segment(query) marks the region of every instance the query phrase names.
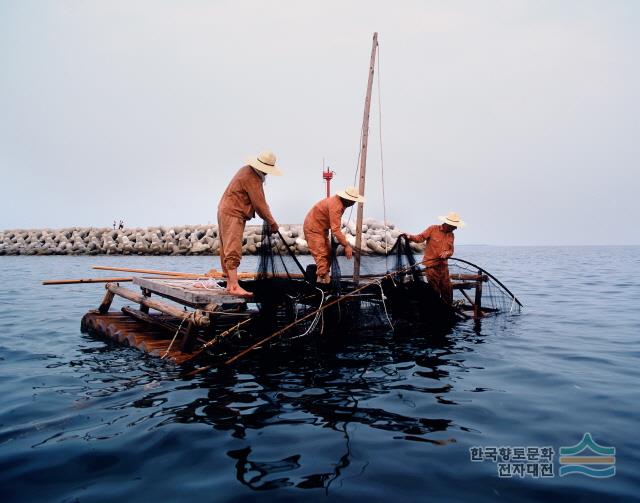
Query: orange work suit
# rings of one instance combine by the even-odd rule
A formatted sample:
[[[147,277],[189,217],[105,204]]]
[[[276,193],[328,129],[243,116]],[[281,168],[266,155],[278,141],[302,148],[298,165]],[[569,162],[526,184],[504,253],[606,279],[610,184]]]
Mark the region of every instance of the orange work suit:
[[[330,271],[330,264],[331,248],[328,235],[329,229],[338,242],[345,247],[350,246],[341,230],[341,221],[345,208],[340,197],[337,194],[318,202],[310,209],[305,218],[303,228],[305,238],[308,244],[309,250],[315,261],[317,266],[317,277],[327,276]]]
[[[220,200],[218,207],[218,231],[220,242],[220,256],[221,266],[224,273],[229,269],[237,269],[241,260],[243,235],[246,221],[254,217],[256,213],[270,225],[275,225],[275,220],[266,201],[263,186],[263,177],[247,164],[239,170],[230,182]]]
[[[426,247],[424,253],[423,262],[426,268],[426,276],[428,281],[440,295],[442,299],[450,304],[453,302],[453,292],[448,269],[447,260],[440,257],[445,252],[447,258],[453,255],[454,249],[454,236],[453,232],[445,232],[442,225],[432,225],[419,234],[407,236],[409,240],[418,243],[426,241]]]

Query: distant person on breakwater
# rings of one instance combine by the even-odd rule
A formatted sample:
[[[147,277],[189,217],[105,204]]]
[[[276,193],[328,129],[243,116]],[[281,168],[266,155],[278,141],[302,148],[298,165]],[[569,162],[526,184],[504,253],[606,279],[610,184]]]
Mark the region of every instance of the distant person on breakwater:
[[[341,219],[346,208],[353,206],[356,202],[360,203],[365,201],[364,197],[360,195],[356,187],[348,187],[343,191],[316,203],[306,215],[303,228],[305,237],[310,252],[313,257],[317,267],[316,275],[318,283],[326,284],[330,282],[330,263],[331,247],[329,239],[329,231],[344,248],[347,259],[351,259],[353,251],[341,230]]]
[[[116,230],[116,222],[114,219],[113,224],[113,230]]]
[[[269,224],[272,233],[278,232],[278,225],[272,215],[269,206],[266,201],[263,186],[267,174],[278,176],[283,175],[276,163],[276,157],[271,151],[264,151],[256,157],[249,158],[246,165],[240,168],[227,187],[220,200],[218,207],[218,231],[220,242],[220,260],[223,273],[227,276],[227,291],[231,294],[242,296],[253,295],[239,286],[237,270],[242,256],[242,242],[246,221],[255,217],[256,213]]]
[[[123,220],[120,220],[119,223],[118,228],[119,230],[123,230],[124,228],[124,224]]]
[[[418,243],[426,242],[423,260],[426,270],[426,275],[428,281],[445,302],[452,304],[453,300],[453,292],[449,274],[447,259],[454,254],[454,232],[457,228],[467,226],[456,212],[451,212],[446,216],[437,217],[444,223],[437,225],[432,225],[419,234],[415,235],[405,235],[408,240]]]

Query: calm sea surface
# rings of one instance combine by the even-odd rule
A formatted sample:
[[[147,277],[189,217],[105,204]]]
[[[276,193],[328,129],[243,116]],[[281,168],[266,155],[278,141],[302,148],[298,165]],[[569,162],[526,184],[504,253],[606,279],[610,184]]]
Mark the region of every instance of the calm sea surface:
[[[192,379],[182,378],[179,369],[137,351],[80,333],[80,319],[87,310],[97,308],[103,294],[103,285],[41,287],[41,279],[99,276],[89,266],[99,264],[204,272],[217,263],[217,257],[0,257],[0,502],[115,501],[235,501],[259,499],[312,500],[443,501],[640,500],[640,247],[458,247],[458,256],[478,263],[501,279],[526,305],[521,315],[459,324],[445,337],[434,338],[418,332],[400,337],[383,330],[352,335],[332,350],[309,343],[308,351],[256,354],[230,369],[212,371]],[[471,462],[469,448],[507,447],[554,447],[553,478],[498,477],[498,465],[490,460]],[[599,445],[616,448],[616,475],[598,480],[582,475],[559,476],[559,448],[577,444],[588,431]],[[255,262],[248,258],[244,266],[251,270]]]

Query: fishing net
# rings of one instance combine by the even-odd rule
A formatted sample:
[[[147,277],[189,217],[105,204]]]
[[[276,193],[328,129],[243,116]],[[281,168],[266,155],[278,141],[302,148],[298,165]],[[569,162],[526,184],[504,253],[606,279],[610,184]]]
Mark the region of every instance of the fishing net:
[[[260,324],[264,332],[272,332],[292,323],[296,323],[288,338],[311,334],[315,328],[327,329],[338,327],[338,333],[344,333],[355,327],[362,328],[383,325],[394,326],[399,323],[421,323],[435,327],[450,326],[463,319],[502,313],[519,313],[520,303],[498,280],[482,269],[469,262],[450,258],[449,267],[454,293],[453,305],[444,301],[427,279],[421,256],[417,256],[405,236],[399,236],[393,245],[379,254],[360,250],[359,283],[353,280],[356,250],[352,261],[346,258],[343,248],[334,241],[331,248],[331,282],[327,285],[315,284],[315,266],[311,256],[296,256],[290,249],[294,239],[278,234],[272,234],[265,222],[261,242],[257,244],[260,256],[256,279],[243,285],[254,293],[254,301],[259,314]],[[337,299],[341,301],[327,306]]]
[[[465,260],[457,258],[449,258],[449,271],[454,289],[454,305],[463,310],[473,314],[473,305],[478,305],[485,316],[498,313],[507,314],[520,314],[522,305],[501,281],[482,268]]]
[[[309,334],[322,320],[322,313],[316,313],[325,300],[326,293],[315,285],[315,272],[312,280],[306,277],[305,265],[309,265],[314,261],[309,257],[297,257],[287,248],[293,244],[286,236],[271,233],[268,224],[263,223],[261,242],[256,243],[259,255],[258,267],[255,279],[241,283],[242,286],[253,293],[253,298],[250,304],[255,306],[254,319],[251,323],[252,334],[268,335],[282,329],[290,324],[295,323],[295,329],[286,335],[289,339]]]

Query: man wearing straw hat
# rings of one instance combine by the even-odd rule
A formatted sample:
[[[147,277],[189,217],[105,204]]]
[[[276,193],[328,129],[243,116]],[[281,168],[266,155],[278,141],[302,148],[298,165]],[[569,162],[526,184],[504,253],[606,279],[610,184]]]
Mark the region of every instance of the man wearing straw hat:
[[[328,235],[329,231],[344,248],[346,257],[351,260],[353,251],[341,230],[341,219],[345,210],[357,202],[360,203],[365,201],[364,197],[360,195],[356,187],[347,187],[344,191],[338,192],[333,196],[323,199],[315,204],[307,214],[304,221],[303,230],[311,254],[316,262],[317,270],[317,282],[325,284],[330,283],[330,265],[331,247]]]
[[[448,270],[447,259],[454,254],[454,231],[459,227],[464,227],[466,224],[456,212],[451,212],[446,216],[438,216],[439,220],[444,223],[437,225],[432,225],[418,235],[406,235],[407,239],[417,243],[426,242],[423,260],[426,270],[426,275],[428,281],[445,302],[452,304],[453,300],[453,292]]]
[[[263,184],[267,174],[278,176],[283,175],[276,163],[276,157],[271,151],[264,151],[257,156],[247,159],[247,165],[240,168],[227,187],[220,200],[218,207],[218,230],[220,242],[220,261],[223,272],[227,277],[227,289],[230,294],[241,296],[253,295],[239,286],[237,270],[241,260],[243,235],[246,221],[255,217],[256,212],[270,227],[272,233],[278,232],[278,226],[265,199]]]

